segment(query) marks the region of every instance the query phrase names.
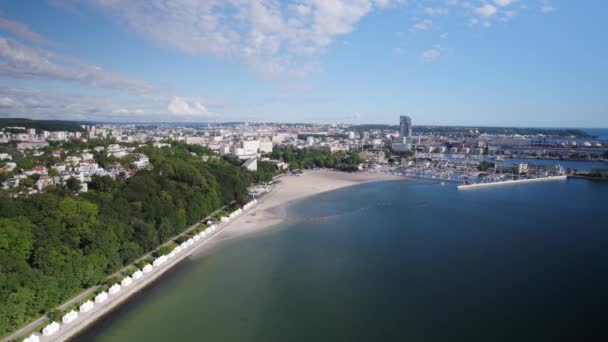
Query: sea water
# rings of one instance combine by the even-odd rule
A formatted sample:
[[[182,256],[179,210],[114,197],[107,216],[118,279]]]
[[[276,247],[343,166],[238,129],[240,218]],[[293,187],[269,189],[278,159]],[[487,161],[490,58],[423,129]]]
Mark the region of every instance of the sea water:
[[[606,210],[608,183],[579,180],[561,181],[459,191],[453,185],[427,181],[392,181],[371,183],[326,193],[304,200],[290,207],[288,220],[268,232],[221,246],[183,263],[128,303],[78,337],[77,341],[382,341],[589,341],[607,332],[606,309],[608,305],[608,229]]]

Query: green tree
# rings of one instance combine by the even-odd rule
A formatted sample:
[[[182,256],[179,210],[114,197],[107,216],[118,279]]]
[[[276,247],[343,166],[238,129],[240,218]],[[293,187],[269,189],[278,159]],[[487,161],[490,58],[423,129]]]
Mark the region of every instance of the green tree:
[[[73,192],[78,192],[81,188],[81,181],[73,177],[67,180],[65,185],[67,189]]]
[[[91,189],[94,189],[100,192],[111,192],[118,188],[118,183],[113,179],[109,176],[106,175],[102,176],[94,175],[92,177],[90,185]]]
[[[71,191],[60,188],[29,196],[15,197],[0,190],[0,335],[5,334],[78,293],[83,288],[102,281],[108,275],[141,256],[145,252],[156,248],[161,242],[182,231],[190,224],[195,224],[223,205],[247,200],[247,189],[254,177],[253,173],[243,169],[237,161],[218,158],[203,162],[200,153],[211,153],[204,149],[192,149],[184,144],[176,144],[169,148],[157,149],[149,145],[137,148],[149,156],[154,165],[154,169],[141,171],[124,182],[102,177],[93,177],[90,187],[97,190],[75,196],[71,192],[80,189],[79,183],[70,181]],[[75,151],[88,143],[72,143]],[[270,172],[271,168],[263,164],[261,170]]]
[[[25,177],[27,178],[22,179],[19,181],[19,185],[23,187],[30,188],[34,187],[35,183],[33,179],[29,177]]]
[[[489,168],[493,168],[495,165],[494,163],[490,163],[484,160],[478,166],[478,170],[484,172],[488,170]]]
[[[16,160],[17,168],[25,170],[29,170],[33,168],[36,164],[34,160],[29,158],[21,158]]]

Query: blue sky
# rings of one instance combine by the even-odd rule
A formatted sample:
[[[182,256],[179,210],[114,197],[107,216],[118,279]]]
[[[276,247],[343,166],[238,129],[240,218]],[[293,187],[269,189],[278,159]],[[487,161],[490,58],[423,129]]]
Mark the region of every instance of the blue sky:
[[[0,0],[0,117],[17,117],[114,121],[227,121],[353,123],[397,123],[399,115],[410,114],[415,124],[536,126],[549,127],[608,127],[608,27],[605,22],[606,1],[526,0],[308,0],[289,1],[267,0]]]

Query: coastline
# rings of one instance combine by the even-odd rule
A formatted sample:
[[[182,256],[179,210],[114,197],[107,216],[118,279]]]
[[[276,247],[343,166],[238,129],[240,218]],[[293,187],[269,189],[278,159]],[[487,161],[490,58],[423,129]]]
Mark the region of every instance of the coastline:
[[[287,208],[294,203],[309,197],[322,193],[365,183],[394,180],[404,180],[405,178],[400,176],[369,172],[351,173],[329,170],[306,170],[304,176],[293,176],[287,175],[277,179],[280,183],[279,187],[266,195],[253,209],[235,219],[231,224],[221,231],[208,247],[214,247],[233,240],[242,238],[250,235],[268,231],[269,228],[283,222],[287,217]],[[195,254],[206,252],[196,248]]]
[[[40,341],[66,341],[78,335],[101,318],[112,313],[116,308],[127,303],[130,298],[161,278],[163,274],[184,260],[202,253],[207,252],[223,243],[264,231],[286,219],[287,207],[297,201],[325,192],[365,183],[381,181],[404,179],[400,177],[379,173],[364,172],[360,173],[347,173],[330,170],[309,170],[302,176],[284,176],[277,179],[279,185],[272,191],[266,194],[255,206],[228,222],[218,225],[218,230],[208,236],[196,246],[187,252],[173,258],[142,279],[125,288],[110,300],[100,304],[96,304],[95,308],[89,312],[80,314],[76,321],[69,324],[62,324],[60,329],[57,333],[50,336],[40,336]]]

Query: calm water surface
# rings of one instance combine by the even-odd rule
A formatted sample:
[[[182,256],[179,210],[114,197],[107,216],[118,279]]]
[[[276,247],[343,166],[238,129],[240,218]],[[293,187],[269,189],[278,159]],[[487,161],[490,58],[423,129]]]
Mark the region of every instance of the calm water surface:
[[[296,218],[331,216],[327,221],[297,221],[284,224],[265,234],[219,247],[212,252],[184,263],[119,310],[79,337],[78,341],[482,341],[593,341],[608,333],[608,232],[607,215],[608,183],[596,183],[583,180],[565,181],[463,191],[457,191],[454,186],[422,181],[393,181],[367,184],[320,195],[294,205],[289,216]]]

